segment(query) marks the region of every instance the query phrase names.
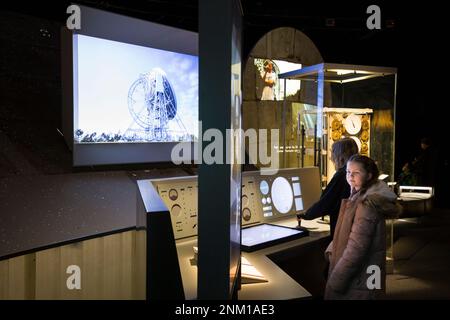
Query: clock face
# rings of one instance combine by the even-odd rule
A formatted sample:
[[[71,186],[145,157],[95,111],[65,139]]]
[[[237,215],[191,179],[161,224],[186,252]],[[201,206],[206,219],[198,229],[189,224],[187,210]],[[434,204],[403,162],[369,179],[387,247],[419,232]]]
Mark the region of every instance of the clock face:
[[[360,117],[352,113],[351,115],[350,113],[344,121],[344,126],[347,132],[352,135],[355,134],[356,134],[361,130],[361,126],[362,126]]]

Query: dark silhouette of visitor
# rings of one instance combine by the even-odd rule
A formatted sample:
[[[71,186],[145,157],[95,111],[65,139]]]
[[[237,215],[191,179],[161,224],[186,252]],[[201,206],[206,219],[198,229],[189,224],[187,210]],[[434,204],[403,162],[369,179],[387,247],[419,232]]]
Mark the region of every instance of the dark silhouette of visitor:
[[[413,167],[411,162],[407,162],[402,168],[402,171],[399,176],[398,180],[398,184],[402,186],[417,186],[417,177],[415,173],[412,170]]]
[[[415,175],[417,179],[417,185],[422,186],[428,186],[435,187],[436,183],[436,169],[438,164],[437,151],[433,145],[431,139],[427,137],[421,138],[421,150],[419,154],[413,161],[411,170]]]

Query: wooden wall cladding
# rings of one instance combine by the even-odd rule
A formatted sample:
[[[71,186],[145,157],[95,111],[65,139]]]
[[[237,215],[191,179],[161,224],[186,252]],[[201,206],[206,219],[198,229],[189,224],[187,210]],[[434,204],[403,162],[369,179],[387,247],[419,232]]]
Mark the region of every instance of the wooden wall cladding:
[[[145,299],[146,255],[146,236],[145,231],[128,231],[44,250],[22,256],[0,261],[0,300],[9,299],[21,300],[26,299],[46,300],[51,299],[115,299],[122,300],[131,299],[138,300]],[[71,264],[80,267],[81,288],[69,290],[67,284],[67,279],[72,275],[66,271]]]

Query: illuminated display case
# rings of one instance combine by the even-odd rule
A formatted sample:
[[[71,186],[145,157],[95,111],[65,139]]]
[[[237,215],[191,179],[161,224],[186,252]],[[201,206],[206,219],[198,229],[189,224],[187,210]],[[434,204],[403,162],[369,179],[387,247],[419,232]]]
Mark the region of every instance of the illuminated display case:
[[[323,150],[327,155],[326,164],[324,159],[327,183],[329,183],[335,172],[335,169],[330,157],[332,150],[332,146],[334,142],[342,138],[347,137],[352,138],[358,146],[358,151],[363,155],[370,156],[370,121],[373,110],[369,108],[362,109],[350,108],[329,108],[325,107],[323,110],[324,118],[324,124],[323,137],[324,145]]]
[[[280,167],[291,167],[318,166],[321,172],[323,189],[331,179],[336,169],[330,160],[331,145],[337,140],[343,137],[351,137],[357,142],[361,154],[369,156],[376,161],[381,174],[387,174],[390,181],[394,181],[396,99],[397,69],[393,68],[340,64],[323,63],[280,74],[279,79],[286,84],[288,80],[301,80],[301,92],[293,99],[285,99],[280,102],[283,120],[281,131],[280,148],[283,152],[281,159]]]

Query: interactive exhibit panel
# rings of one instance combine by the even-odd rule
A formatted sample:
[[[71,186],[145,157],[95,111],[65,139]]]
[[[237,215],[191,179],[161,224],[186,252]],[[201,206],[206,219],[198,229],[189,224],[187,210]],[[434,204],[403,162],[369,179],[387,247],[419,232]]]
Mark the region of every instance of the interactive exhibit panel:
[[[321,190],[320,186],[319,171],[317,167],[288,169],[280,169],[276,175],[263,175],[258,171],[242,173],[242,221],[243,229],[242,236],[243,250],[252,250],[254,246],[259,246],[263,243],[270,245],[272,240],[277,241],[293,234],[307,236],[307,230],[284,230],[272,225],[272,223],[295,215],[303,212],[319,199]],[[198,213],[197,209],[198,187],[196,176],[149,180],[141,180],[141,185],[153,186],[170,213],[172,227],[175,240],[190,237],[197,235],[197,227]],[[255,225],[259,225],[257,229],[263,232],[251,230]]]
[[[63,131],[66,141],[73,150],[73,166],[133,163],[164,162],[171,161],[171,149],[178,143],[188,144],[192,147],[198,136],[198,37],[195,33],[123,16],[86,7],[80,6],[83,17],[81,30],[70,32],[66,29],[62,32],[63,86]],[[194,152],[185,157],[192,159]]]
[[[147,234],[147,294],[150,299],[159,298],[163,295],[169,298],[193,297],[192,288],[197,286],[192,279],[197,274],[191,270],[195,265],[196,257],[196,237],[198,233],[198,181],[196,176],[143,180],[137,181],[138,189],[138,226],[146,226]],[[295,218],[296,214],[303,212],[319,199],[321,193],[319,168],[315,167],[308,168],[280,169],[276,175],[263,175],[260,171],[242,172],[242,221],[241,250],[258,254],[258,250],[309,235],[305,228],[290,228],[278,225],[284,221]],[[263,282],[268,281],[252,266],[243,262],[242,283]],[[174,276],[168,281],[166,275],[169,269]],[[185,264],[186,258],[190,261],[189,266]]]

